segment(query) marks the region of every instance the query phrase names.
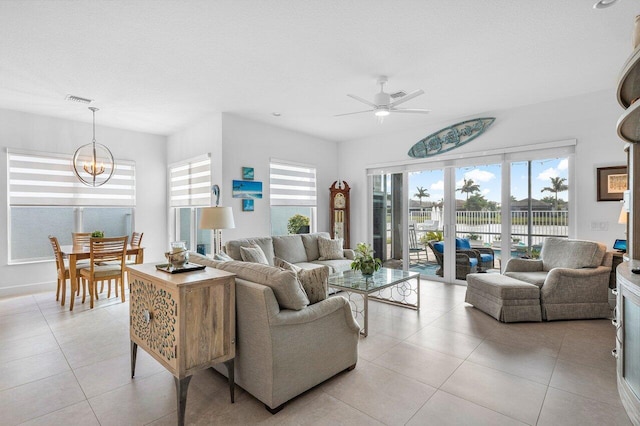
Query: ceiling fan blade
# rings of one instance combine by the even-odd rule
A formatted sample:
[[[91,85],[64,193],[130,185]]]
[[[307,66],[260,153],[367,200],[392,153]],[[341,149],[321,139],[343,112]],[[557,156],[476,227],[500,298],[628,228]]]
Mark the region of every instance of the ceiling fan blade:
[[[374,111],[373,108],[372,110],[358,111],[356,112],[346,113],[334,115],[334,117],[350,115],[363,113],[367,112],[371,112]]]
[[[431,110],[421,109],[398,109],[392,108],[390,111],[394,113],[419,113],[426,114],[431,112]]]
[[[403,97],[391,103],[389,106],[393,108],[394,107],[398,105],[414,98],[420,95],[424,94],[424,91],[421,89],[419,89],[415,91],[410,93]]]
[[[374,108],[377,108],[377,105],[367,100],[356,95],[351,94],[347,94],[347,96],[366,104]]]

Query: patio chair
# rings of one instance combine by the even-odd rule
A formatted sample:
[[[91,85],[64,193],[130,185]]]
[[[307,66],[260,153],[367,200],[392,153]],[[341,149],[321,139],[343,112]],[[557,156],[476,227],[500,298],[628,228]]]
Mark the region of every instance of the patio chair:
[[[420,262],[420,254],[424,252],[425,258],[425,262],[428,258],[426,248],[423,244],[418,241],[415,225],[411,224],[409,226],[409,251],[410,255],[416,253],[417,255],[418,262]]]
[[[495,254],[493,249],[489,247],[472,247],[469,239],[463,238],[456,238],[456,250],[474,250],[480,253],[480,263],[478,266],[478,272],[485,271],[489,269],[494,269],[494,264]]]
[[[456,249],[456,279],[465,280],[467,275],[478,271],[478,267],[480,254],[475,250]],[[439,269],[436,271],[436,275],[443,277],[444,245],[444,241],[428,241],[428,245],[434,254],[438,263]]]

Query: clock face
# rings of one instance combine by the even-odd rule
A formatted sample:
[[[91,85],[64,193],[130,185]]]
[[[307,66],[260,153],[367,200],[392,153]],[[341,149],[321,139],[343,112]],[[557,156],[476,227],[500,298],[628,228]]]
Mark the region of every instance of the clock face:
[[[346,206],[346,200],[343,193],[337,193],[334,199],[334,207],[337,208],[345,208]]]

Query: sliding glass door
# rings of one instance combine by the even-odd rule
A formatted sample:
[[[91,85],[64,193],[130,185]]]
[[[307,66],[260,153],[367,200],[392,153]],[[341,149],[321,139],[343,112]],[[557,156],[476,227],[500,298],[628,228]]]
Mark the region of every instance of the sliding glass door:
[[[403,250],[404,244],[402,226],[403,222],[403,173],[383,174],[373,176],[373,242],[374,256],[381,259],[384,267],[395,269],[403,269]]]
[[[464,283],[467,274],[475,272],[499,273],[510,257],[538,257],[543,239],[550,236],[568,237],[572,234],[569,219],[571,201],[569,189],[574,141],[564,141],[549,149],[458,157],[451,157],[400,166],[394,165],[391,172],[381,169],[369,169],[372,186],[372,239],[376,257],[382,260],[385,267],[416,271],[428,279]]]
[[[569,237],[569,200],[568,196],[569,182],[568,157],[511,162],[510,241],[510,257],[538,257],[543,240],[548,236]]]

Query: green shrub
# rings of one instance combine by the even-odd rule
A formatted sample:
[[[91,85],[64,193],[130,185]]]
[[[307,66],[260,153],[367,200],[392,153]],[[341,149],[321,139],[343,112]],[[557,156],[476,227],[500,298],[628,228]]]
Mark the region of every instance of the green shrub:
[[[287,227],[289,234],[297,234],[301,227],[310,225],[310,218],[301,214],[297,214],[289,218],[288,222]]]

